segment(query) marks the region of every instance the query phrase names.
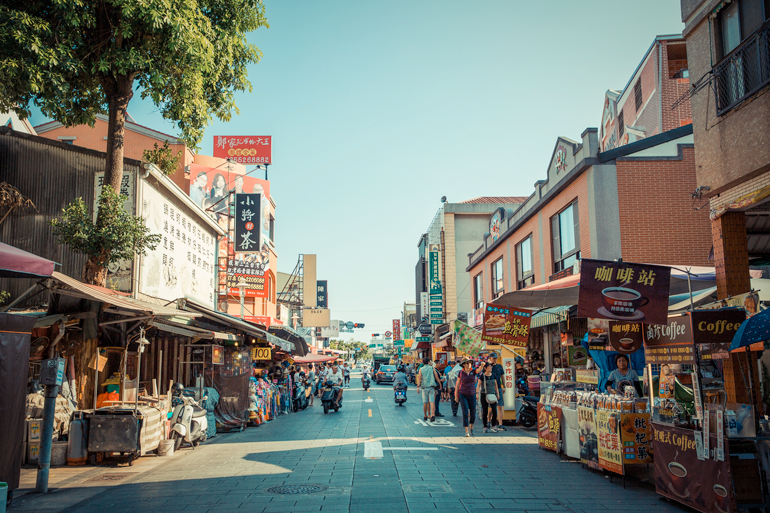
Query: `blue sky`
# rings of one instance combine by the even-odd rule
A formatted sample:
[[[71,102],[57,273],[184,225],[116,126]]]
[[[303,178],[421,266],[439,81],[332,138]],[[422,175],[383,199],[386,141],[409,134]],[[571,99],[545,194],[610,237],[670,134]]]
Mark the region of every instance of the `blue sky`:
[[[390,328],[390,320],[399,316],[404,299],[414,301],[414,274],[419,236],[425,231],[445,194],[451,203],[483,195],[529,196],[535,181],[544,177],[557,135],[577,140],[586,127],[598,127],[605,90],[623,88],[656,35],[679,33],[682,29],[679,0],[549,2],[421,0],[392,2],[352,1],[317,2],[264,0],[271,29],[260,29],[248,38],[265,53],[261,62],[248,70],[254,91],[236,98],[241,112],[228,123],[215,122],[207,129],[200,152],[211,155],[214,135],[273,135],[271,191],[276,203],[276,239],[279,271],[291,272],[300,253],[318,254],[318,278],[328,280],[333,318],[367,324],[355,337],[363,341]],[[174,127],[162,119],[155,107],[135,96],[128,110],[139,123],[175,135]],[[35,125],[46,120],[39,115],[31,119]]]

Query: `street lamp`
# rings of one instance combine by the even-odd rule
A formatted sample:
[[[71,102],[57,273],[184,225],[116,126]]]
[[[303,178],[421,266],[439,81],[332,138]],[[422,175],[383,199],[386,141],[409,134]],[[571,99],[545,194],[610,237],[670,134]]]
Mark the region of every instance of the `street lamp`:
[[[245,290],[248,285],[242,276],[236,286],[239,290],[240,295],[241,317],[242,321],[244,318],[244,306]]]

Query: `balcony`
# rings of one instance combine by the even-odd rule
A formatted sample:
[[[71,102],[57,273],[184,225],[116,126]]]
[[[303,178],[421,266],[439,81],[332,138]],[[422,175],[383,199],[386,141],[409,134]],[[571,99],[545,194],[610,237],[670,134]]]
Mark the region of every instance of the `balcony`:
[[[770,84],[770,25],[767,24],[751,36],[713,68],[717,103],[717,115],[722,116],[762,88]]]

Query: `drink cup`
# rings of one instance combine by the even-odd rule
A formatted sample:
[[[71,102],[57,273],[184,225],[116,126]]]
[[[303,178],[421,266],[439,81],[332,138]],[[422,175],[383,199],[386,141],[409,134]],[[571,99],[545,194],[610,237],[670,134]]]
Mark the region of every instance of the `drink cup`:
[[[687,486],[689,481],[687,477],[688,475],[687,469],[681,464],[677,462],[670,462],[668,465],[670,480],[673,491],[680,496],[684,496],[687,490]]]
[[[649,302],[649,298],[643,298],[640,293],[632,289],[621,287],[610,287],[602,290],[602,302],[605,309],[614,315],[621,317],[633,317],[636,313],[637,309],[645,305]]]

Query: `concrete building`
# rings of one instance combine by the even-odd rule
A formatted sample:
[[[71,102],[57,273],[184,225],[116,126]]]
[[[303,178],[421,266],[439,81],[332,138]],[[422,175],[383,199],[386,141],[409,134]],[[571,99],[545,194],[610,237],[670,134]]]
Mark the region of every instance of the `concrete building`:
[[[16,113],[12,111],[0,112],[0,126],[6,126],[16,131],[33,135],[37,135],[37,134],[34,128],[27,119],[21,120]]]

